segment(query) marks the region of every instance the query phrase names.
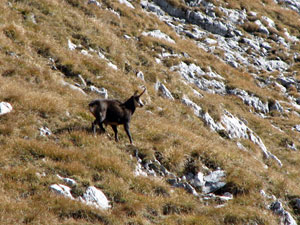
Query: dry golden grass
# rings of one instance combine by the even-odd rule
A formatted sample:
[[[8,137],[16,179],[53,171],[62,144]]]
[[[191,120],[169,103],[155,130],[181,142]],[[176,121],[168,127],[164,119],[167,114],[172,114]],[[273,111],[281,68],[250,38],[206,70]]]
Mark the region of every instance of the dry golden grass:
[[[82,0],[59,0],[45,1],[31,0],[27,1],[11,1],[11,5],[0,2],[0,101],[8,101],[13,105],[14,111],[0,118],[0,144],[1,148],[0,163],[0,224],[215,224],[277,224],[278,218],[265,208],[265,201],[258,193],[262,189],[287,201],[287,196],[300,196],[297,186],[299,182],[297,173],[300,161],[299,156],[285,147],[283,142],[292,140],[299,146],[298,133],[291,130],[294,124],[300,123],[300,119],[296,115],[274,116],[268,121],[253,115],[240,99],[230,96],[217,96],[204,93],[204,99],[194,98],[191,88],[183,85],[178,74],[169,71],[168,66],[178,65],[179,59],[166,60],[163,64],[157,64],[153,58],[165,50],[179,54],[184,52],[191,56],[190,61],[204,68],[210,67],[225,78],[229,86],[241,88],[259,96],[264,100],[281,98],[276,90],[258,88],[250,74],[237,71],[222,63],[213,56],[197,48],[191,40],[181,40],[172,29],[152,15],[145,15],[135,1],[136,10],[132,10],[117,1],[102,1],[101,9]],[[72,84],[81,82],[75,75],[80,74],[94,85],[108,89],[109,98],[127,99],[142,85],[147,85],[147,92],[143,97],[147,102],[146,107],[137,110],[132,119],[131,126],[135,147],[128,146],[128,139],[122,127],[119,128],[120,142],[116,143],[107,135],[91,135],[90,126],[93,119],[87,109],[88,101],[99,96],[90,92],[85,96],[60,84],[61,78]],[[236,196],[224,207],[216,210],[214,202],[204,202],[180,189],[174,189],[163,179],[133,176],[136,162],[132,156],[136,148],[149,161],[156,153],[163,156],[162,164],[172,172],[180,176],[189,171],[198,172],[204,165],[214,169],[220,166],[227,174],[228,189]],[[263,169],[261,150],[249,141],[242,141],[249,152],[243,152],[237,148],[235,141],[223,139],[217,134],[210,131],[201,120],[193,115],[193,111],[179,102],[184,92],[218,121],[224,108],[248,121],[248,125],[262,138],[268,149],[282,160],[284,167],[280,168],[272,162],[266,161],[269,166],[268,170]],[[79,186],[72,191],[79,195],[89,184],[100,188],[112,202],[112,209],[105,212],[53,194],[49,189],[50,185],[59,182],[57,174],[75,179]],[[261,2],[232,1],[227,1],[232,8],[256,10],[262,14],[266,13],[280,25],[295,28],[298,24],[286,11],[275,7],[272,1],[264,1],[270,8],[261,8]],[[87,50],[91,48],[101,52],[118,67],[117,71],[110,68],[105,60],[100,59],[95,52],[90,51],[91,56],[85,56],[78,50],[70,51],[67,46],[69,40]],[[153,86],[157,80],[166,80],[168,88],[178,99],[171,101],[159,97]],[[176,45],[152,38],[141,36],[142,31],[158,29],[175,39]],[[73,76],[67,77],[59,71],[51,69],[50,58],[54,60],[56,66],[65,66]],[[54,134],[49,137],[41,137],[38,129],[43,126],[50,128]],[[135,77],[138,70],[145,72],[145,82]],[[271,126],[272,123],[285,131],[285,135]],[[182,6],[182,1],[171,0],[173,5]],[[120,13],[120,17],[110,12],[109,7]],[[130,35],[133,39],[125,40],[124,34]],[[111,137],[112,131],[108,126],[107,130]],[[37,24],[31,19],[34,14]]]

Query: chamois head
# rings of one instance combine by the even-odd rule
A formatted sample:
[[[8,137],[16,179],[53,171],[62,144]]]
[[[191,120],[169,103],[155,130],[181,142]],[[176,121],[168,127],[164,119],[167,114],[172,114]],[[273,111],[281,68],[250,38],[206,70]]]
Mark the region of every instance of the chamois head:
[[[139,95],[137,90],[132,97],[134,101],[135,107],[143,107],[144,105],[144,104],[141,100],[140,98],[144,93],[146,90],[146,89],[145,87],[141,94],[140,93]]]

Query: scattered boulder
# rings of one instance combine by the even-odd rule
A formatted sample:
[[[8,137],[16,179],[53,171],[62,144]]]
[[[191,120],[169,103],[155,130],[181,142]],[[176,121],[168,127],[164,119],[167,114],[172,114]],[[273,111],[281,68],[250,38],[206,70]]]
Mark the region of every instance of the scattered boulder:
[[[71,193],[71,188],[67,186],[60,184],[54,184],[50,186],[50,189],[56,193],[60,195],[64,195],[62,196],[69,198],[73,200],[74,199]]]
[[[142,71],[138,71],[136,75],[137,77],[144,81],[144,75]]]
[[[174,98],[171,93],[166,87],[166,86],[159,81],[157,81],[155,85],[155,90],[160,92],[162,95],[164,97],[171,100],[174,100]]]
[[[41,134],[39,135],[44,137],[52,135],[52,133],[50,129],[44,126],[44,127],[39,128],[40,133]]]
[[[76,187],[78,183],[74,180],[69,178],[65,178],[58,175],[57,176],[58,178],[66,183],[68,186],[60,184],[54,184],[50,186],[50,189],[56,193],[70,199],[74,200],[78,200],[88,205],[93,206],[99,209],[107,210],[107,209],[111,208],[110,204],[108,200],[102,191],[93,186],[88,187],[83,195],[78,198],[74,198],[71,192],[72,188]]]
[[[108,200],[102,191],[93,186],[91,186],[87,188],[87,189],[83,196],[84,197],[80,197],[80,200],[84,202],[89,205],[95,206],[97,208],[106,210],[107,209],[111,208],[111,207]]]
[[[13,108],[10,103],[4,102],[0,102],[0,116],[8,113],[12,111]]]
[[[73,51],[74,50],[77,48],[77,45],[71,42],[71,40],[68,40],[68,46],[69,50]]]

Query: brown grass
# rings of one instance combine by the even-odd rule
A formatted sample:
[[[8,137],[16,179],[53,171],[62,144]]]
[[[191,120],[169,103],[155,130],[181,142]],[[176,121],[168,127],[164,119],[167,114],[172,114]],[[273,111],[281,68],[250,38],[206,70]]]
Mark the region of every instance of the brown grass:
[[[10,102],[14,108],[12,113],[0,117],[0,143],[1,147],[0,164],[0,220],[1,224],[208,224],[276,224],[278,218],[265,208],[266,201],[258,194],[261,189],[284,199],[286,195],[300,195],[297,187],[299,180],[297,173],[300,161],[297,152],[291,152],[282,145],[284,140],[293,140],[299,147],[298,133],[290,129],[300,122],[299,118],[292,114],[274,116],[266,120],[253,115],[240,99],[230,96],[216,96],[200,91],[204,96],[201,100],[194,96],[190,87],[184,86],[178,73],[169,71],[169,66],[177,65],[181,59],[166,59],[163,64],[157,64],[154,59],[164,50],[179,54],[184,52],[191,56],[188,60],[204,68],[210,67],[226,79],[227,85],[240,88],[260,96],[263,100],[281,98],[277,90],[259,88],[250,74],[235,70],[197,47],[193,41],[180,39],[173,30],[154,16],[145,14],[134,1],[136,9],[132,10],[117,1],[102,1],[102,7],[98,8],[81,0],[63,0],[43,1],[32,0],[28,1],[11,1],[11,5],[0,3],[0,87],[0,101]],[[146,107],[137,110],[132,119],[131,126],[135,147],[128,146],[128,140],[123,128],[119,128],[120,142],[116,143],[106,134],[93,136],[89,130],[93,118],[87,110],[87,103],[94,98],[100,98],[94,93],[87,92],[87,96],[60,85],[60,78],[72,84],[80,83],[76,74],[81,74],[85,79],[98,87],[107,88],[110,97],[124,100],[133,94],[142,85],[147,85],[147,92],[143,97],[147,102]],[[204,166],[214,169],[220,166],[227,174],[228,190],[236,195],[224,208],[216,209],[216,202],[203,202],[181,189],[172,188],[164,179],[148,177],[133,177],[136,161],[133,155],[135,148],[148,160],[152,160],[155,153],[162,156],[162,164],[172,172],[180,176],[189,171],[197,172]],[[220,138],[218,134],[211,132],[199,118],[195,117],[192,110],[180,103],[183,93],[188,95],[218,122],[224,109],[248,121],[248,126],[262,138],[268,149],[282,160],[284,167],[280,168],[271,161],[265,161],[269,166],[268,170],[263,169],[261,150],[249,141],[242,141],[249,153],[237,149],[235,141]],[[112,209],[105,212],[56,195],[50,192],[49,185],[60,182],[56,174],[73,178],[79,183],[75,193],[80,194],[89,184],[98,187],[107,195],[112,204]],[[288,26],[290,30],[298,26],[298,22],[290,17],[286,11],[275,7],[272,1],[263,1],[271,7],[261,8],[260,1],[249,2],[229,0],[229,6],[237,9],[258,10],[261,14],[266,13],[281,26]],[[95,52],[90,52],[91,56],[85,56],[78,50],[70,51],[67,46],[68,39],[85,49],[100,50],[110,61],[118,66],[117,72],[110,68],[105,60],[100,59]],[[170,101],[158,96],[153,86],[157,80],[166,80],[168,88],[178,99]],[[142,37],[141,32],[157,28],[174,39],[177,45],[147,37]],[[51,69],[50,57],[55,61],[55,66],[66,66],[73,76],[67,76],[60,71]],[[49,137],[41,137],[38,129],[43,126],[50,128],[54,134]],[[140,70],[145,74],[145,82],[137,78],[135,73]],[[270,126],[274,124],[285,131],[285,135]],[[108,10],[109,7],[120,13],[120,18]],[[172,4],[182,7],[182,1],[173,0]],[[31,14],[35,15],[37,25],[30,18]],[[125,40],[124,34],[130,35],[133,39]],[[106,131],[112,136],[112,131],[109,126]],[[269,73],[260,75],[268,78]],[[293,69],[299,70],[297,63]],[[296,95],[296,90],[288,90]]]

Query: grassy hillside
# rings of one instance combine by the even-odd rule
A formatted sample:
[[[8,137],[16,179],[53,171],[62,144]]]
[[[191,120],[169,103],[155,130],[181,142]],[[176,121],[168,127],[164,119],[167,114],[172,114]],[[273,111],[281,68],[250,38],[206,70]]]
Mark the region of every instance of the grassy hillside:
[[[7,224],[279,224],[280,217],[266,207],[272,202],[260,194],[261,190],[280,199],[286,209],[299,221],[299,210],[293,208],[293,200],[300,196],[299,181],[300,152],[288,149],[286,143],[292,142],[299,148],[299,133],[291,128],[300,123],[299,111],[288,104],[288,96],[281,94],[276,87],[261,88],[250,72],[265,79],[271,76],[277,76],[279,72],[253,71],[248,68],[233,68],[214,55],[199,48],[192,39],[181,37],[169,26],[154,15],[143,10],[139,1],[132,1],[135,10],[117,1],[99,1],[100,7],[83,0],[3,0],[0,4],[0,101],[10,102],[14,111],[0,117],[0,224]],[[222,207],[217,207],[219,203],[198,198],[181,188],[172,187],[163,177],[134,176],[137,160],[134,156],[136,149],[146,162],[159,154],[162,165],[179,177],[189,172],[205,171],[205,167],[213,170],[219,167],[226,172],[226,190],[235,196]],[[148,89],[142,98],[146,105],[134,114],[131,124],[134,145],[130,145],[123,127],[119,128],[120,142],[114,142],[112,129],[107,127],[108,135],[98,133],[95,137],[89,129],[94,118],[88,111],[88,102],[100,96],[89,89],[90,85],[108,90],[108,98],[125,100],[137,90],[141,91],[144,85]],[[265,118],[258,116],[238,97],[231,95],[219,95],[196,89],[204,98],[194,96],[195,85],[185,85],[178,73],[170,69],[182,61],[198,65],[206,72],[211,69],[225,78],[227,87],[238,88],[251,92],[265,101],[278,100],[286,110],[282,113],[269,113]],[[188,96],[216,121],[220,121],[224,109],[248,122],[248,126],[261,138],[268,149],[282,161],[282,168],[273,159],[265,159],[258,146],[246,138],[239,140],[248,151],[240,151],[234,139],[223,138],[217,133],[212,131],[202,120],[195,116],[193,110],[181,103],[182,96]],[[259,0],[245,5],[244,1],[212,1],[215,5],[228,3],[227,8],[253,10],[270,17],[283,28],[287,28],[294,36],[299,36],[299,19],[299,15],[270,1],[263,1],[268,7],[262,8]],[[102,190],[110,201],[113,208],[102,210],[55,194],[49,189],[50,185],[61,182],[56,175],[75,179],[78,184],[71,192],[76,196],[80,196],[88,186],[92,185]],[[170,100],[162,97],[153,87],[158,80],[164,83],[176,99]],[[159,30],[171,37],[175,43],[143,35],[144,31]],[[181,55],[185,54],[190,57],[170,57],[159,63],[155,60],[164,52]],[[291,54],[286,56],[294,64],[287,72],[298,74],[299,66]],[[40,136],[40,127],[48,127],[53,133],[48,136]],[[79,84],[85,94],[64,84],[62,80],[72,85]],[[287,91],[291,96],[298,97],[297,89],[293,86]],[[183,1],[172,0],[172,4],[182,7]],[[135,75],[140,71],[144,72],[144,81]],[[291,51],[297,52],[299,47],[291,45]],[[87,83],[86,88],[82,83],[79,73]],[[76,49],[70,50],[69,43],[76,45]],[[108,62],[115,65],[117,69],[112,68]],[[278,57],[279,51],[273,53]]]

